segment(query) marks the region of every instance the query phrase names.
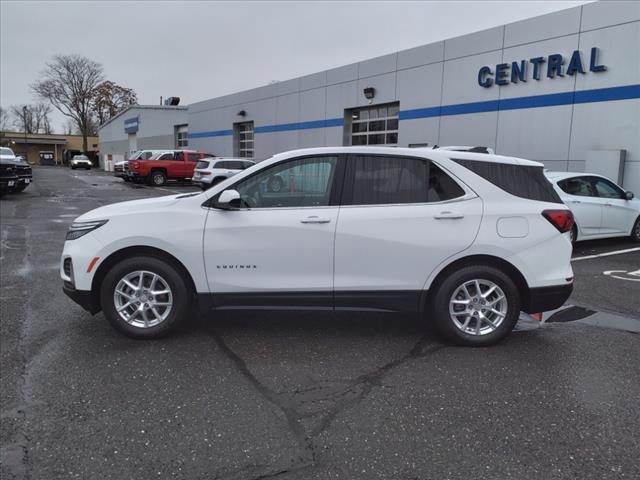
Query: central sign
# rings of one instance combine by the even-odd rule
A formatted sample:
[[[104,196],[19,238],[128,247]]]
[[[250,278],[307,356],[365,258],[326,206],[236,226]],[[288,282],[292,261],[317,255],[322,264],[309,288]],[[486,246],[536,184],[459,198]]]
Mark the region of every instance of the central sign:
[[[546,77],[551,79],[568,75],[572,76],[578,73],[586,74],[580,50],[574,50],[565,71],[562,70],[566,59],[560,54],[552,54],[546,57],[535,57],[528,60],[515,61],[511,63],[503,63],[496,65],[494,71],[488,66],[481,67],[478,73],[478,84],[486,89],[495,84],[500,86],[511,83],[526,82],[528,78],[527,69],[531,65],[532,72],[531,79],[540,80],[546,63]],[[604,72],[608,68],[604,65],[598,64],[598,47],[593,47],[590,52],[589,71],[594,72]]]
[[[125,133],[135,133],[138,131],[139,121],[139,117],[132,117],[134,118],[126,119],[124,121],[124,127]]]

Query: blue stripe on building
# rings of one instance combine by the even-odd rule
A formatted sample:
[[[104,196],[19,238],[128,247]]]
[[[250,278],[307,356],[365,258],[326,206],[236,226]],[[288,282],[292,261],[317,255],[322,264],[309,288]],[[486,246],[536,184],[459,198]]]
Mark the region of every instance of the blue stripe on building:
[[[640,84],[578,91],[485,101],[406,110],[399,111],[399,120],[405,120],[467,114],[507,110],[511,110],[599,102],[633,99],[640,98]],[[255,127],[255,134],[332,127],[341,127],[345,124],[342,118],[321,120]],[[201,138],[233,135],[233,130],[220,130],[207,132],[189,133],[188,138]]]

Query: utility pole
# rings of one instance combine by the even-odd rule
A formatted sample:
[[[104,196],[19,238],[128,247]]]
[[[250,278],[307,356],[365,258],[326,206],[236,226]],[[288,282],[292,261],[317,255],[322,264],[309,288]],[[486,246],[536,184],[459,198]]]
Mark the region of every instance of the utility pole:
[[[25,104],[23,107],[23,126],[24,132],[25,154],[25,162],[28,163],[28,151],[27,130],[27,107]]]

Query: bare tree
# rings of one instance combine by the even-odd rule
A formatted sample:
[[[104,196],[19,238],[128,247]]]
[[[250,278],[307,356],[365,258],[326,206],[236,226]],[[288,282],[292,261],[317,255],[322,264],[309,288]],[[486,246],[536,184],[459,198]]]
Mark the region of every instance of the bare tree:
[[[0,106],[0,131],[5,131],[9,128],[10,120],[10,115],[6,108]]]
[[[65,123],[63,127],[63,133],[66,135],[72,135],[77,134],[78,130],[76,129],[78,128],[74,121],[69,119]]]
[[[13,117],[13,125],[18,131],[27,133],[28,134],[36,133],[34,118],[33,106],[24,104],[26,105],[14,105],[10,107],[11,113]]]
[[[103,81],[96,89],[92,101],[92,107],[97,122],[97,126],[101,125],[112,118],[125,108],[137,104],[137,96],[133,89],[120,86],[113,82],[109,81]]]
[[[51,105],[44,103],[39,103],[31,106],[33,121],[34,133],[43,133],[48,134],[52,133],[51,129],[51,125],[49,116],[52,110]]]
[[[85,57],[76,54],[72,55],[56,55],[51,62],[47,63],[46,68],[42,73],[43,79],[32,85],[32,89],[38,97],[49,102],[64,115],[72,119],[76,124],[83,137],[83,150],[86,154],[88,150],[88,143],[87,138],[90,134],[93,126],[91,119],[92,114],[91,105],[96,87],[103,81],[103,69],[100,64]]]

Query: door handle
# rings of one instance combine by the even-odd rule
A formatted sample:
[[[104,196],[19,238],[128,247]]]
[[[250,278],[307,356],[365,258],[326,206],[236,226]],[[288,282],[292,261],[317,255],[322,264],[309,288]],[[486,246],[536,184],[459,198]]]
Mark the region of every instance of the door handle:
[[[308,217],[300,220],[301,223],[306,224],[321,224],[328,223],[332,220],[329,218],[327,218],[315,216],[310,216]]]
[[[573,203],[579,204],[582,203],[581,201],[577,200],[571,200],[568,202]]]
[[[457,212],[445,211],[438,214],[434,215],[434,218],[439,220],[442,219],[460,219],[464,218],[464,214]]]

